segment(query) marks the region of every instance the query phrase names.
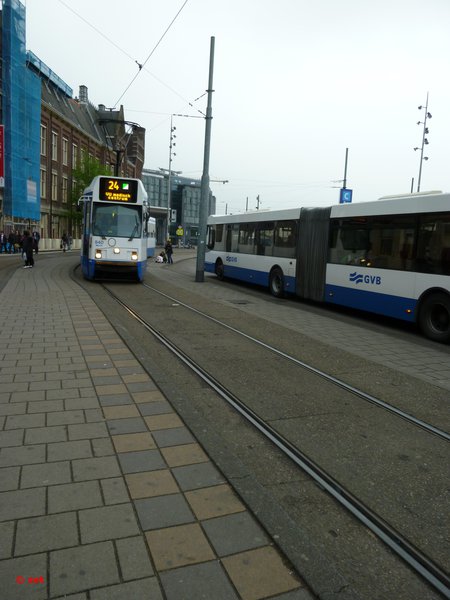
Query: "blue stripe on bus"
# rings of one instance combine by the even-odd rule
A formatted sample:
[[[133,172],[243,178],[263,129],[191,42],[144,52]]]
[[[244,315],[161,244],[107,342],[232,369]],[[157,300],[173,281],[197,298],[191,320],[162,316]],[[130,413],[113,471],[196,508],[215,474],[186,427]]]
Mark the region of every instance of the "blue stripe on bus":
[[[335,304],[371,312],[411,322],[415,322],[415,311],[417,304],[417,300],[411,298],[401,297],[369,291],[334,285],[326,285],[324,301],[328,303]]]
[[[269,285],[269,274],[264,271],[260,271],[252,269],[238,267],[227,264],[224,267],[224,276],[227,277],[247,282],[266,287]],[[295,293],[295,285],[296,281],[295,277],[288,276],[284,275],[284,291],[291,293]],[[215,263],[205,262],[205,271],[215,273]]]

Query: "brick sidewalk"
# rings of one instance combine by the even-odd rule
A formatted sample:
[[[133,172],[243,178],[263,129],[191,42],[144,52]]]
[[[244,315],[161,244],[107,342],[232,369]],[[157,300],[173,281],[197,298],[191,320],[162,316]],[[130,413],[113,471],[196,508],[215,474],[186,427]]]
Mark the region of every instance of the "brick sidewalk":
[[[41,258],[34,269],[18,270],[0,293],[0,559],[0,596],[1,600],[70,598],[74,600],[194,600],[263,599],[304,600],[312,598],[296,575],[289,570],[263,530],[242,503],[147,374],[87,294],[68,277],[55,277]]]

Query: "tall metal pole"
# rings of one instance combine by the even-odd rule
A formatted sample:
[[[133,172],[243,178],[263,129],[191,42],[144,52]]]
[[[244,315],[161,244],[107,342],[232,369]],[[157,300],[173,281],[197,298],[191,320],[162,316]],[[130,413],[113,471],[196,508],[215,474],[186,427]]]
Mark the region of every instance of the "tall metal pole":
[[[423,125],[423,133],[421,149],[420,161],[419,174],[418,179],[417,192],[420,192],[421,179],[422,171],[423,157],[425,140],[426,130],[426,126],[428,111],[428,99],[429,93],[427,92],[426,104],[425,109],[425,115]]]
[[[346,148],[345,161],[344,174],[343,185],[343,189],[346,189],[347,179],[347,174],[348,156],[348,148]]]
[[[207,107],[205,121],[205,133],[204,156],[203,173],[201,181],[201,193],[199,219],[199,230],[197,254],[196,273],[195,282],[204,282],[205,243],[206,245],[207,223],[209,204],[209,192],[210,184],[209,169],[210,147],[211,134],[212,114],[213,72],[214,64],[214,55],[215,37],[211,37],[210,48],[209,80],[207,94],[208,94]]]

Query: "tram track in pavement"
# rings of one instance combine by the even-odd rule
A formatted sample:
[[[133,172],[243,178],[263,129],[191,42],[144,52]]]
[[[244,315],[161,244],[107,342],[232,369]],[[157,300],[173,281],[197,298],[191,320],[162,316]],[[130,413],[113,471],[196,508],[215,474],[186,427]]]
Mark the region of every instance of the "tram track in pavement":
[[[132,318],[136,320],[172,353],[217,393],[222,398],[300,468],[307,473],[321,488],[325,490],[380,539],[421,577],[441,595],[450,599],[450,580],[448,575],[434,560],[430,558],[406,537],[355,495],[299,448],[262,418],[251,408],[181,348],[171,341],[167,336],[157,329],[127,303],[122,300],[110,289],[104,287],[108,292]],[[233,333],[245,337],[247,341],[258,345],[282,358],[287,360],[349,393],[374,405],[385,410],[443,441],[449,441],[448,433],[413,416],[340,380],[261,341],[171,296],[144,284],[152,293],[156,293],[177,305],[194,312],[200,317],[208,319],[220,327],[224,327]]]

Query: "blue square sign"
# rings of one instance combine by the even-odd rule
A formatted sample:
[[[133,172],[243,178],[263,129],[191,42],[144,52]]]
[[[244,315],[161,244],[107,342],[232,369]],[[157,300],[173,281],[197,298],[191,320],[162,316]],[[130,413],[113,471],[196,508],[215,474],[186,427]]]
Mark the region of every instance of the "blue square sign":
[[[342,188],[340,191],[340,198],[339,202],[340,204],[345,203],[351,203],[352,201],[352,189]]]

